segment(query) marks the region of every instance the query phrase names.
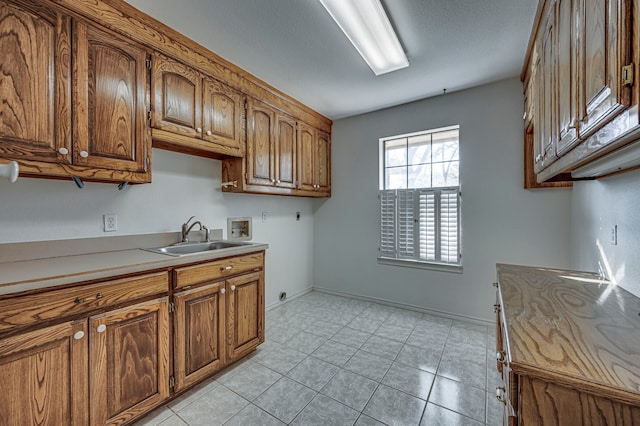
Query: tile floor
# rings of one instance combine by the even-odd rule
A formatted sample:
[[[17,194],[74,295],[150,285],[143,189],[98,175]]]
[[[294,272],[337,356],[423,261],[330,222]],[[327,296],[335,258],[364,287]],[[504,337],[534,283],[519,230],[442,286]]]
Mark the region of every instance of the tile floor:
[[[501,425],[501,408],[494,396],[499,377],[495,369],[495,337],[493,327],[463,322],[374,303],[316,292],[310,292],[266,313],[266,341],[254,353],[139,421],[135,426],[258,425],[447,425]]]

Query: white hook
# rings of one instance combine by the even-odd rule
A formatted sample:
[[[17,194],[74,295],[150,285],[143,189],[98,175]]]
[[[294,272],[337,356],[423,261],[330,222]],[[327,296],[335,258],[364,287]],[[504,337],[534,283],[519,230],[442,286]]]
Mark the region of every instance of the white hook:
[[[9,182],[13,183],[17,180],[19,173],[19,166],[17,162],[12,161],[7,164],[0,164],[0,177],[4,177],[8,178]]]

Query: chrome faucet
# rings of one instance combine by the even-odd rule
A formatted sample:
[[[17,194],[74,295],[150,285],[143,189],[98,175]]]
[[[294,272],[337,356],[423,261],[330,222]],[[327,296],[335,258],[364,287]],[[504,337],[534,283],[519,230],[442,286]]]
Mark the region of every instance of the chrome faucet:
[[[200,229],[198,230],[203,230],[203,226],[201,222],[200,221],[196,221],[190,224],[191,220],[195,218],[195,216],[193,216],[189,218],[187,222],[182,224],[181,231],[181,241],[184,242],[188,242],[188,235],[189,233],[195,225],[199,225]],[[208,239],[208,228],[206,232],[207,236],[207,241]]]

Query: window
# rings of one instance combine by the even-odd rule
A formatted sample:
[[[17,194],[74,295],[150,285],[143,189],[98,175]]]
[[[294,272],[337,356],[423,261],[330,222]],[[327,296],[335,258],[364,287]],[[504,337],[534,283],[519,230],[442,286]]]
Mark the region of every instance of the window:
[[[460,217],[459,136],[459,126],[444,128],[380,139],[380,222],[379,261],[406,261],[428,265],[449,267],[458,270],[461,265]]]

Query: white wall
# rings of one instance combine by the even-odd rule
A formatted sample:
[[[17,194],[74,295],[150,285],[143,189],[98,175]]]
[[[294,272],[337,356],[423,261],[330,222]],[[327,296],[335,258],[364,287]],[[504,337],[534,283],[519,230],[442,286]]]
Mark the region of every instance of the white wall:
[[[253,216],[253,240],[270,244],[266,257],[266,305],[274,304],[280,291],[293,295],[312,287],[313,253],[313,201],[309,199],[242,194],[223,194],[220,189],[221,177],[221,161],[213,160],[153,149],[152,183],[132,186],[120,192],[114,184],[88,183],[80,191],[71,180],[61,181],[21,178],[12,185],[5,180],[0,180],[0,243],[64,239],[163,232],[178,232],[182,223],[193,215],[211,228],[223,228],[226,236],[226,217]],[[103,213],[116,213],[118,217],[118,232],[102,232],[102,217]],[[268,221],[262,224],[261,215],[263,211],[268,212]],[[295,221],[298,210],[301,214],[301,221]]]
[[[574,186],[572,200],[571,264],[574,269],[598,272],[603,271],[624,288],[640,297],[640,169],[595,181],[578,182]],[[611,229],[616,224],[618,228],[618,245],[611,245]]]
[[[523,106],[522,87],[519,80],[512,79],[493,84],[408,104],[334,122],[332,137],[333,198],[316,202],[314,221],[314,282],[318,287],[482,319],[491,319],[495,293],[490,285],[495,279],[495,263],[500,262],[565,268],[569,266],[570,189],[551,189],[528,191],[523,189]],[[460,274],[407,268],[377,264],[378,212],[378,138],[444,126],[460,124],[462,202],[463,256],[464,272]]]

